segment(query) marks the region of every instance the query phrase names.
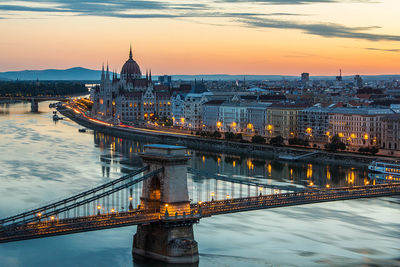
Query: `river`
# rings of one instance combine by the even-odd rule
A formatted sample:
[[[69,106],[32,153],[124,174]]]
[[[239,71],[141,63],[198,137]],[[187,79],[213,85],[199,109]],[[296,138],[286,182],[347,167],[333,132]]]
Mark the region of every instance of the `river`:
[[[385,198],[352,200],[264,210],[217,216],[203,219],[194,226],[195,238],[199,245],[200,261],[199,266],[375,266],[400,266],[400,197]],[[30,113],[30,103],[0,104],[0,167],[0,217],[12,215],[20,211],[39,206],[114,179],[142,165],[137,153],[143,151],[143,142],[115,138],[91,131],[79,133],[80,126],[67,118],[56,123],[52,122],[52,111],[48,107],[49,102],[42,102],[39,107],[40,113]],[[136,230],[136,226],[11,243],[0,244],[0,266],[150,266],[150,263],[133,263],[131,252],[132,237]],[[306,185],[312,183],[318,186],[337,186],[372,183],[365,169],[322,164],[291,163],[196,151],[192,151],[191,167],[218,174],[228,174],[247,179],[259,179],[271,184],[291,184]],[[195,179],[191,179],[189,191],[198,186]],[[196,199],[195,193],[190,197]]]

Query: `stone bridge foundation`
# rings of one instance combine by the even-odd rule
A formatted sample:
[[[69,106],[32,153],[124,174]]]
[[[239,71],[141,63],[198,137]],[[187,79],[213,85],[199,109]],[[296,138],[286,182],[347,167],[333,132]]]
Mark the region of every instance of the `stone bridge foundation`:
[[[31,112],[36,112],[36,114],[39,110],[39,104],[37,100],[36,102],[36,100],[32,98],[31,103]]]
[[[141,206],[145,209],[159,212],[161,216],[170,215],[171,217],[176,216],[185,216],[190,214],[190,204],[187,185],[187,163],[190,158],[186,153],[186,148],[181,146],[157,145],[146,145],[145,152],[141,156],[144,163],[150,165],[149,172],[163,167],[163,172],[155,176],[144,181],[141,200]],[[199,261],[197,242],[194,240],[193,225],[196,220],[192,220],[189,215],[186,220],[166,220],[138,226],[133,241],[133,247],[132,252],[134,258],[147,258],[169,263],[182,264],[186,264],[195,263]]]

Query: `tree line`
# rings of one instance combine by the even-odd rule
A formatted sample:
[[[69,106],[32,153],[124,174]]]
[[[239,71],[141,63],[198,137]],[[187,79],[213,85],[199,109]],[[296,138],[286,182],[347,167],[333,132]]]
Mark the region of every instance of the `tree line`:
[[[0,82],[0,96],[7,97],[19,97],[23,96],[27,97],[32,96],[48,96],[69,95],[83,93],[87,93],[88,89],[86,88],[84,83],[81,82],[69,81],[12,81],[7,81],[3,82]]]

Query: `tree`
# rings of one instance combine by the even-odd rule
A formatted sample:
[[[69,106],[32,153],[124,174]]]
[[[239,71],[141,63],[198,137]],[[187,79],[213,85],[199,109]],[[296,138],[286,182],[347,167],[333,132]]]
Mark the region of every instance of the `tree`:
[[[211,135],[216,138],[221,138],[221,133],[218,131],[213,131],[215,132]]]
[[[235,133],[230,132],[226,132],[225,135],[225,139],[228,140],[233,140],[235,135],[233,134]]]
[[[251,138],[251,142],[254,143],[262,144],[265,143],[266,139],[265,141],[265,138],[259,135],[255,135]]]
[[[294,145],[309,146],[309,142],[308,140],[294,137],[295,138],[292,138],[288,139],[289,145]]]
[[[271,145],[278,146],[283,146],[284,142],[284,141],[283,137],[279,135],[280,136],[278,136],[271,138],[270,143]]]
[[[331,142],[326,145],[326,150],[330,151],[335,152],[338,150],[344,150],[346,149],[346,145],[345,143],[341,141],[340,137],[337,134],[332,137]]]

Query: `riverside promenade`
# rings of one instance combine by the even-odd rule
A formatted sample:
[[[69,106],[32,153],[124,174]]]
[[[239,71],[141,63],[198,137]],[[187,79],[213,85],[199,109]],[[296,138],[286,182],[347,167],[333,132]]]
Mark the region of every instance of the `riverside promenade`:
[[[275,159],[279,160],[281,155],[288,155],[292,157],[297,157],[306,153],[309,153],[316,150],[311,148],[284,147],[278,147],[266,144],[245,143],[228,141],[220,139],[214,139],[201,137],[188,133],[184,133],[135,127],[124,125],[114,125],[91,117],[86,115],[81,111],[68,105],[64,105],[57,110],[63,115],[83,126],[96,131],[113,136],[124,138],[140,140],[146,142],[160,142],[173,145],[183,145],[191,149],[221,153],[226,153],[238,155],[245,155],[249,157]],[[298,159],[299,162],[313,163],[323,163],[341,165],[347,165],[363,167],[368,166],[371,162],[380,158],[387,159],[386,157],[363,155],[347,152],[333,153],[320,150],[318,152],[308,157]]]

